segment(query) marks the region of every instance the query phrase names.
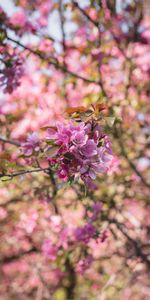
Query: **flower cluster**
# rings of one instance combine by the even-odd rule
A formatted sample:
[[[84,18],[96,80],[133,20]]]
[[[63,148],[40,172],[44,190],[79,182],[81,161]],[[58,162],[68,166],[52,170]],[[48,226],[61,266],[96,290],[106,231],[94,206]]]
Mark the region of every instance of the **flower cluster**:
[[[35,132],[29,135],[26,142],[22,144],[22,151],[25,156],[38,156],[38,154],[46,159],[52,171],[54,171],[59,179],[66,182],[71,182],[81,178],[85,185],[91,188],[95,188],[94,181],[99,173],[103,173],[111,170],[113,163],[114,157],[112,153],[111,143],[107,135],[103,131],[101,126],[96,118],[91,117],[87,120],[75,119],[60,121],[56,123],[56,126],[50,126],[46,127],[46,134],[45,138],[41,140],[37,132]]]
[[[97,173],[106,172],[109,170],[110,165],[113,158],[111,146],[108,136],[103,134],[101,126],[95,120],[91,120],[87,122],[78,123],[71,120],[67,122],[58,122],[55,127],[48,128],[46,138],[49,143],[51,143],[52,147],[58,147],[55,157],[58,166],[58,175],[61,180],[67,181],[71,178],[77,177],[77,174],[83,180],[86,185],[91,185],[93,180],[96,179]],[[49,158],[50,165],[54,163],[54,159]]]
[[[20,56],[18,56],[12,48],[11,51],[13,53],[6,52],[7,50],[3,53],[3,51],[0,52],[1,56],[2,56],[1,61],[1,65],[3,65],[1,69],[0,80],[0,87],[4,87],[3,88],[4,93],[8,93],[10,94],[19,86],[21,82],[20,81],[24,73],[23,66],[23,61]],[[4,47],[3,47],[4,49],[6,48]]]

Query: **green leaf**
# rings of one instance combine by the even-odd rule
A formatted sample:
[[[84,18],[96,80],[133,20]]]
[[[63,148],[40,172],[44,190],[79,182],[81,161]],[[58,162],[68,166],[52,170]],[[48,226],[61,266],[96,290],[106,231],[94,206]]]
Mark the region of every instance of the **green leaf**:
[[[69,183],[71,186],[74,182],[74,178],[76,177],[72,176],[69,178]]]
[[[55,146],[55,144],[53,140],[47,140],[46,142],[48,145]]]
[[[6,37],[6,34],[4,30],[3,30],[1,31],[0,32],[0,42],[2,43]]]
[[[74,158],[73,154],[69,152],[67,152],[66,154],[65,152],[64,158],[70,161],[71,160]]]

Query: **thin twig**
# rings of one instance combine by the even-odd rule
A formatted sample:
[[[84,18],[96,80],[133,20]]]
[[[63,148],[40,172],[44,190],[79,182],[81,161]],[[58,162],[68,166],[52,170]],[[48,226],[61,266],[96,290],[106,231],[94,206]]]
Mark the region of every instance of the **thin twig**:
[[[143,261],[144,262],[146,263],[149,268],[150,268],[150,260],[149,260],[147,255],[142,252],[141,245],[139,245],[137,241],[131,238],[125,229],[125,228],[124,224],[123,224],[119,222],[115,219],[107,218],[109,219],[107,219],[110,224],[115,224],[117,227],[121,232],[134,247],[135,251],[137,257],[140,257]]]
[[[120,127],[120,131],[121,131],[119,135],[118,132],[117,128],[114,128],[115,134],[116,138],[117,136],[118,141],[121,151],[122,154],[128,163],[129,165],[136,174],[141,180],[144,185],[148,188],[150,188],[150,184],[149,184],[138,170],[133,162],[134,161],[129,160],[131,159],[129,158],[125,148],[122,141],[122,137],[121,139],[123,133]]]
[[[39,172],[43,172],[48,173],[49,169],[50,168],[43,168],[45,169],[39,168],[36,169],[26,170],[19,171],[21,172],[11,173],[0,173],[0,178],[6,177],[10,177],[11,178],[26,174]]]
[[[15,254],[10,256],[6,256],[1,258],[0,261],[1,264],[10,263],[23,257],[29,254],[35,253],[39,253],[38,252],[37,248],[33,246],[30,250],[24,252],[18,253],[20,254]]]
[[[43,54],[43,53],[32,49],[27,46],[24,45],[17,40],[14,39],[8,36],[7,35],[7,39],[11,41],[24,49],[37,56],[41,59],[46,61],[50,64],[52,65],[57,69],[59,69],[65,73],[67,73],[76,78],[79,79],[83,80],[85,82],[90,83],[94,83],[99,85],[99,82],[95,80],[87,78],[81,75],[75,73],[69,70],[63,65],[59,63],[57,59],[51,56],[47,57],[44,55]]]
[[[4,143],[6,143],[14,145],[18,147],[22,145],[17,141],[12,140],[1,137],[0,136],[0,141]]]
[[[88,21],[90,21],[91,25],[92,23],[97,29],[99,27],[99,23],[91,18],[84,9],[81,8],[77,2],[73,0],[72,2],[75,7],[85,16]]]

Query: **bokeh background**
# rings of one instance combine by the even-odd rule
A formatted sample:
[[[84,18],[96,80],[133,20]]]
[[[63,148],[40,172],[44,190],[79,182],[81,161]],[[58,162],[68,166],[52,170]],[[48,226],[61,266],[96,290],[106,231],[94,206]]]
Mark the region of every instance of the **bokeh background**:
[[[58,0],[0,0],[0,171],[2,175],[21,172],[23,165],[18,146],[31,132],[39,132],[42,136],[41,128],[64,118],[66,108],[84,105],[88,107],[92,104],[101,103],[106,106],[107,121],[103,125],[111,140],[114,154],[114,164],[107,175],[99,175],[96,181],[97,188],[86,193],[82,182],[77,182],[71,185],[61,184],[57,185],[57,193],[53,192],[53,185],[48,176],[40,173],[27,174],[10,178],[3,176],[0,183],[0,300],[42,300],[46,299],[59,300],[150,300],[149,274],[150,260],[150,218],[149,193],[150,183],[148,175],[150,164],[149,139],[150,119],[149,115],[150,91],[150,0],[121,0],[84,1]],[[91,239],[85,247],[72,241],[72,229],[84,223],[88,207],[96,201],[102,204],[102,210],[96,222],[97,229],[106,233],[105,241]],[[60,240],[63,246],[57,254],[55,250],[49,255],[48,239],[52,239],[56,247]],[[54,210],[52,200],[58,204],[59,215]],[[35,165],[29,160],[25,167],[29,169]],[[87,256],[93,256],[92,261],[86,260]]]

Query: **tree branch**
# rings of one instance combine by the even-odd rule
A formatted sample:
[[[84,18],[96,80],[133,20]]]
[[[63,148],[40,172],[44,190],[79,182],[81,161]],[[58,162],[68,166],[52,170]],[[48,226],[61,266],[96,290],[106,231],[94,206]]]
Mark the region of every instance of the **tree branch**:
[[[14,145],[18,147],[22,145],[17,141],[10,140],[2,137],[0,137],[0,141],[4,143],[6,143]]]
[[[8,36],[7,35],[7,39],[11,41],[24,49],[37,56],[41,59],[46,61],[50,64],[52,65],[57,69],[59,69],[65,73],[67,73],[71,75],[71,76],[76,78],[79,79],[83,80],[85,82],[90,83],[94,83],[99,85],[99,81],[93,80],[94,79],[89,79],[81,75],[79,75],[69,70],[63,65],[60,64],[56,58],[50,56],[46,58],[44,54],[36,50],[34,50],[30,48],[29,47],[24,45],[18,41]]]
[[[73,5],[84,15],[89,22],[95,26],[96,26],[97,30],[99,27],[99,22],[98,22],[94,20],[88,15],[84,9],[82,9],[76,1],[72,0]]]
[[[128,156],[122,141],[121,137],[123,133],[121,129],[120,135],[118,134],[118,130],[115,128],[114,127],[115,135],[117,137],[118,141],[121,151],[121,153],[124,157],[128,163],[129,165],[136,174],[141,180],[144,185],[148,188],[150,188],[150,184],[149,184],[138,170],[135,165],[130,159]]]
[[[115,219],[107,218],[109,219],[107,219],[110,224],[115,224],[116,226],[127,239],[130,243],[131,242],[134,247],[136,254],[136,256],[141,258],[143,261],[144,262],[146,263],[149,268],[150,268],[150,260],[149,260],[147,255],[143,253],[141,247],[136,240],[132,239],[128,234],[124,227],[124,224],[123,224],[119,222]]]
[[[22,252],[19,254],[8,256],[6,256],[0,259],[0,262],[1,264],[10,263],[23,257],[26,255],[34,253],[38,253],[38,252],[37,248],[33,246],[30,250],[23,252]]]
[[[0,178],[6,177],[10,177],[11,178],[26,174],[40,172],[44,172],[48,174],[49,170],[49,168],[43,168],[45,169],[39,168],[35,169],[27,170],[24,170],[19,172],[13,173],[0,173]]]

